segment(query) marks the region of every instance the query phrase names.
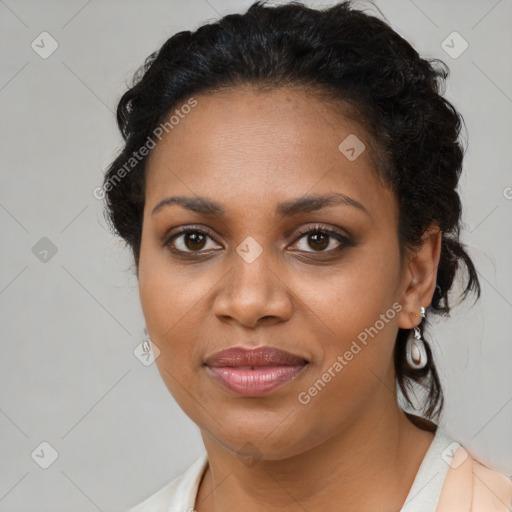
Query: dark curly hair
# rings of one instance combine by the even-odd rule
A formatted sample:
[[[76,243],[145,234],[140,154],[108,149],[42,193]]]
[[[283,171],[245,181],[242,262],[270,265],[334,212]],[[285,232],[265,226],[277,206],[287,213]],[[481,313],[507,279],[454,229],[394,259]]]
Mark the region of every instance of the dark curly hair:
[[[194,94],[247,84],[269,89],[283,87],[307,87],[334,104],[349,106],[367,131],[376,173],[394,193],[399,207],[399,242],[402,259],[406,248],[418,248],[429,226],[437,225],[442,232],[442,245],[435,292],[425,320],[419,326],[425,340],[424,325],[431,314],[450,315],[449,293],[461,262],[466,267],[468,277],[461,300],[472,290],[480,297],[480,283],[472,261],[459,240],[461,217],[461,203],[457,189],[465,150],[459,140],[463,119],[440,90],[450,70],[440,59],[424,59],[384,21],[355,8],[349,0],[325,9],[311,9],[297,1],[274,7],[257,0],[244,14],[229,14],[215,22],[205,24],[194,31],[182,31],[169,38],[160,49],[149,56],[135,74],[129,89],[120,99],[117,109],[117,121],[124,140],[124,146],[105,174],[103,189],[106,205],[106,217],[115,234],[123,238],[132,250],[138,272],[145,190],[145,168],[149,153],[140,151],[172,110]],[[428,430],[435,430],[434,420],[439,420],[443,405],[442,387],[429,345],[425,339],[429,363],[424,369],[412,370],[405,362],[405,346],[412,329],[399,329],[395,345],[394,360],[397,384],[408,405],[414,408],[409,393],[417,383],[426,390],[426,400],[421,407],[424,418],[407,414],[415,424]]]

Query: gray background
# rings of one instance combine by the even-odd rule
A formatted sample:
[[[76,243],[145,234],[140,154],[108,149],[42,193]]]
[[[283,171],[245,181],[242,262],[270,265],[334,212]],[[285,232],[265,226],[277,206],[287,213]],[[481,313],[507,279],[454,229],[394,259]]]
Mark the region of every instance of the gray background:
[[[198,430],[177,406],[161,381],[155,365],[145,366],[132,353],[145,334],[130,254],[108,231],[102,215],[102,203],[92,195],[120,143],[113,112],[127,81],[146,56],[177,31],[195,28],[228,12],[244,10],[251,2],[245,0],[87,1],[0,1],[1,51],[0,106],[1,176],[0,199],[1,252],[0,279],[1,339],[0,376],[0,511],[120,511],[134,505],[182,472],[203,450]],[[511,147],[512,135],[511,0],[461,1],[394,0],[376,3],[397,31],[414,45],[424,57],[441,57],[451,68],[447,96],[464,115],[470,141],[461,183],[465,228],[462,236],[479,271],[483,287],[483,299],[472,308],[470,301],[454,310],[454,318],[437,322],[432,336],[447,400],[442,427],[484,462],[508,474],[512,474],[512,388],[511,383],[512,245],[511,241],[512,197]],[[455,30],[470,44],[459,58],[449,57],[440,44]],[[58,49],[45,60],[30,45],[45,30],[58,42]],[[56,461],[46,470],[37,465],[51,452],[36,448],[45,440],[59,453]],[[44,255],[45,237],[52,241],[58,252]],[[311,6],[329,5],[310,1]]]

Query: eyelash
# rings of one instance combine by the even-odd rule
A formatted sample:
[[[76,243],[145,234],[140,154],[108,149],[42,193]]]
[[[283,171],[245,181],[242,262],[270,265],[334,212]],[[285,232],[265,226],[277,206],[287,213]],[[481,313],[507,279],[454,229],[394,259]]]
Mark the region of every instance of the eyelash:
[[[348,237],[336,231],[323,227],[320,225],[315,225],[299,229],[293,243],[295,243],[310,233],[317,233],[331,237],[341,243],[341,245],[334,249],[318,251],[303,251],[308,253],[325,254],[330,254],[340,252],[346,247],[350,247],[355,245],[353,241]],[[172,246],[175,239],[184,234],[193,233],[197,233],[208,236],[211,239],[215,239],[214,235],[206,228],[192,225],[193,226],[187,226],[174,233],[170,237],[166,238],[162,244],[162,246],[167,248],[175,254],[184,255],[189,255],[200,254],[207,251],[202,250],[196,251],[184,251],[177,249]]]

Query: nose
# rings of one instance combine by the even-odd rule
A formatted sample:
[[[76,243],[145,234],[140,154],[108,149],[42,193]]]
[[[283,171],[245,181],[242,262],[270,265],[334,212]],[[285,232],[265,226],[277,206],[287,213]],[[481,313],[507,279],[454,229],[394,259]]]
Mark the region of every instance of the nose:
[[[288,320],[292,316],[293,308],[289,284],[279,274],[279,270],[271,264],[270,259],[265,257],[265,250],[256,260],[249,263],[237,254],[234,255],[233,267],[222,282],[223,286],[215,298],[213,306],[215,315],[223,321],[230,320],[235,321],[249,328],[253,328],[260,324],[270,325]]]

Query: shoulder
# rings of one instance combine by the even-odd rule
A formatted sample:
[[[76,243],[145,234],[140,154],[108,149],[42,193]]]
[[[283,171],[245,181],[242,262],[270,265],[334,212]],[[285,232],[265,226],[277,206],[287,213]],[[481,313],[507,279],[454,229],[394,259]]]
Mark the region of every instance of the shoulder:
[[[473,504],[475,511],[482,510],[492,510],[508,512],[512,511],[512,482],[510,478],[503,474],[486,466],[472,457],[473,487]]]
[[[509,477],[485,465],[472,455],[459,443],[455,442],[448,448],[446,460],[449,466],[436,512],[470,511],[475,512],[512,512],[512,482]]]
[[[200,481],[207,466],[207,453],[202,453],[185,472],[173,480],[158,491],[134,507],[126,512],[186,512],[193,509]]]
[[[179,476],[157,492],[146,499],[141,503],[126,512],[168,512],[170,502],[176,491],[176,489],[183,478],[183,474]]]

